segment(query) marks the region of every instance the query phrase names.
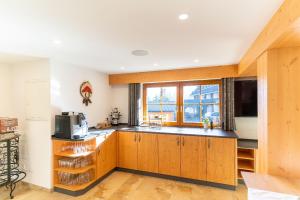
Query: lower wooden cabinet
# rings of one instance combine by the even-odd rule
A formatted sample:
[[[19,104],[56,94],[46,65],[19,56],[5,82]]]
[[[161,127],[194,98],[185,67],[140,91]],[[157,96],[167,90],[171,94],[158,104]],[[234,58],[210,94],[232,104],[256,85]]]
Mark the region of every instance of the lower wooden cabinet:
[[[192,179],[200,180],[235,186],[236,184],[236,144],[237,140],[233,138],[226,138],[199,136],[186,136],[166,134],[134,133],[132,132],[118,132],[118,167],[155,173]]]
[[[118,167],[124,168],[137,170],[137,141],[138,133],[126,132],[119,132],[118,135]]]
[[[158,171],[158,151],[157,138],[157,134],[141,133],[140,134],[139,132],[137,142],[138,140],[138,156],[137,156],[138,163],[137,170],[155,173],[159,172]]]
[[[137,170],[156,173],[158,172],[158,153],[157,138],[157,134],[143,133],[137,133],[119,132],[119,136],[118,141],[119,145],[118,152],[118,167]]]
[[[117,145],[117,135],[114,131],[113,133],[109,134],[106,139],[105,142],[105,163],[104,168],[106,173],[107,173],[114,169],[117,165]]]
[[[158,172],[161,174],[169,175],[174,176],[180,176],[180,162],[181,164],[180,155],[180,136],[178,135],[158,134],[158,157],[159,163]]]
[[[100,178],[109,172],[116,167],[116,165],[117,159],[116,161],[117,139],[116,134],[114,131],[113,133],[103,136],[99,136],[103,138],[101,138],[101,143],[100,143],[96,152],[97,168],[96,173],[96,177],[99,178]]]
[[[206,152],[207,154],[206,147],[206,138],[204,137],[192,136],[181,136],[181,155],[180,153],[181,161],[181,172],[180,176],[186,178],[194,179],[199,180],[206,180]]]
[[[98,147],[96,151],[96,163],[97,161],[96,168],[96,175],[97,179],[101,178],[104,174],[105,176],[105,148],[106,150],[105,145],[105,137],[103,136],[101,136],[101,142]],[[100,139],[99,137],[98,139]]]
[[[224,184],[231,185],[236,185],[236,180],[237,182],[236,176],[237,172],[236,171],[236,156],[237,152],[236,147],[237,143],[236,139],[225,138],[211,137],[207,137],[207,181]]]

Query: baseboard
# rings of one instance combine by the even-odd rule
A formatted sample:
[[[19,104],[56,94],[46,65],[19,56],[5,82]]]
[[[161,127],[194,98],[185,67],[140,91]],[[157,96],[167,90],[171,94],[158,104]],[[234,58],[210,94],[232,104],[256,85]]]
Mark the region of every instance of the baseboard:
[[[228,185],[224,184],[216,183],[200,180],[191,179],[187,178],[178,177],[174,176],[166,175],[155,173],[147,172],[136,170],[121,168],[116,168],[117,171],[120,171],[142,175],[154,177],[167,179],[176,181],[180,181],[182,182],[208,186],[214,187],[231,190],[236,190],[236,186]]]
[[[54,188],[54,192],[57,192],[76,197],[84,194],[94,187],[110,175],[115,171],[119,171],[131,173],[141,175],[154,177],[167,179],[170,180],[178,181],[182,182],[208,186],[214,187],[231,190],[236,190],[236,186],[229,185],[199,180],[190,179],[186,178],[179,177],[166,175],[148,172],[147,172],[136,170],[121,168],[117,167],[109,172],[86,188],[82,190],[76,191],[72,191],[55,187]]]

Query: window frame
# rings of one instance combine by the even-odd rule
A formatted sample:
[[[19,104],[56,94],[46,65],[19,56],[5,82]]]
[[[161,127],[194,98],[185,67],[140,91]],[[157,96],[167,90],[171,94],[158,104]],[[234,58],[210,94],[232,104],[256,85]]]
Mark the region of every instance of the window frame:
[[[219,78],[215,80],[210,80],[188,81],[177,82],[157,83],[151,83],[143,84],[143,117],[144,119],[148,119],[147,105],[147,90],[148,88],[159,87],[166,87],[175,86],[177,90],[177,99],[176,103],[177,107],[176,116],[176,122],[166,122],[162,125],[167,126],[174,126],[195,127],[203,127],[203,122],[195,123],[187,123],[183,121],[184,117],[183,109],[184,105],[183,100],[184,96],[183,95],[183,88],[184,86],[203,85],[219,85],[219,104],[220,122],[221,124],[222,119],[222,82]],[[216,124],[214,125],[220,127],[222,125],[220,124]]]

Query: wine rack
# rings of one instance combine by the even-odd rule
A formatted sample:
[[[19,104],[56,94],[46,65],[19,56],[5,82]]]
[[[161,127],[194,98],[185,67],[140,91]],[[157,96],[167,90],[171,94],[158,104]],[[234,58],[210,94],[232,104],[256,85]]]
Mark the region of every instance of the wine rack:
[[[16,187],[17,183],[24,179],[26,177],[26,173],[20,170],[19,167],[19,135],[13,132],[8,133],[0,134],[0,187],[4,186],[9,189],[10,189],[10,198],[12,199],[14,198],[13,193]]]

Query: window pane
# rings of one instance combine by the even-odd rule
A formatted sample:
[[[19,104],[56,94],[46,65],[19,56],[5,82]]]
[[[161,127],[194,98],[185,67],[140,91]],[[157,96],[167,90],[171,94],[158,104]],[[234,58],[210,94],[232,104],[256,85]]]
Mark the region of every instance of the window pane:
[[[162,110],[163,118],[165,122],[174,122],[176,121],[177,107],[176,105],[162,105]]]
[[[212,120],[214,124],[219,124],[220,120],[219,104],[205,104],[201,106],[202,112],[202,117],[201,121],[202,121],[206,118],[209,118],[207,119]]]
[[[152,103],[156,104],[161,102],[160,101],[161,88],[147,88],[147,104],[154,104]]]
[[[164,104],[176,104],[177,102],[177,87],[162,87],[161,90],[161,103]]]
[[[163,122],[176,122],[177,120],[177,87],[175,86],[168,86],[166,87],[161,87],[147,88],[147,110],[149,119],[153,119],[156,116],[163,119]]]
[[[184,119],[183,119],[185,123],[199,123],[200,121],[200,104],[185,104],[184,107]]]
[[[183,122],[186,123],[199,123],[200,121],[200,91],[201,93],[200,86],[198,85],[194,85],[192,86],[183,86],[183,110]]]
[[[151,104],[147,106],[148,117],[151,119],[152,119],[156,116],[158,116],[163,119],[163,122],[175,122],[177,118],[177,106],[175,105],[153,104]]]
[[[200,86],[184,86],[183,89],[183,94],[184,104],[189,103],[200,103]]]
[[[219,101],[219,85],[217,84],[213,85],[202,85],[201,87],[201,91],[202,103],[219,103],[220,99]]]

